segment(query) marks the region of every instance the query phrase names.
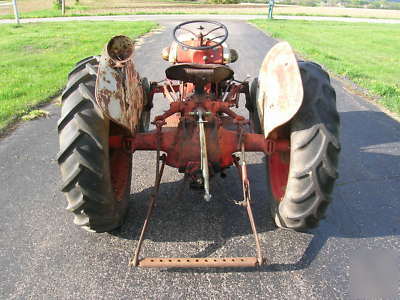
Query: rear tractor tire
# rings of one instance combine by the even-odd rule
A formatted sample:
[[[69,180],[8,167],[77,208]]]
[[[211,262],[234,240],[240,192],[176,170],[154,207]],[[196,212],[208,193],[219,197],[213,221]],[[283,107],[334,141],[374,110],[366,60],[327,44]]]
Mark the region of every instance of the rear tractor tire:
[[[282,126],[275,131],[277,137],[290,139],[290,153],[274,153],[267,158],[267,167],[269,184],[274,199],[271,204],[272,215],[277,226],[281,228],[303,232],[315,227],[324,216],[331,199],[332,190],[337,177],[338,159],[340,150],[339,133],[340,121],[336,106],[336,94],[331,85],[329,75],[318,65],[312,62],[304,62],[300,61],[299,67],[303,84],[304,94],[302,106],[289,123]],[[254,92],[251,99],[255,99]]]
[[[121,150],[109,149],[109,136],[115,134],[129,134],[122,128],[105,117],[95,101],[95,88],[99,57],[95,56],[86,58],[78,63],[68,76],[67,86],[62,96],[62,104],[61,117],[58,123],[60,150],[57,159],[61,171],[62,181],[62,190],[66,196],[68,204],[66,209],[74,214],[74,223],[89,231],[102,232],[107,232],[117,228],[122,225],[127,209],[130,190],[132,166],[132,155]]]

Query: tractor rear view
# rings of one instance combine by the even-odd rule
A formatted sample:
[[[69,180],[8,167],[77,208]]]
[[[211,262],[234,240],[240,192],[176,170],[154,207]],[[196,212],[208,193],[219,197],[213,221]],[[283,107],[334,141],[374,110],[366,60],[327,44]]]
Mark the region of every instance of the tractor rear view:
[[[284,42],[276,44],[267,54],[261,65],[258,77],[251,82],[237,80],[229,65],[238,59],[238,52],[227,45],[228,31],[223,24],[213,21],[189,21],[177,25],[173,31],[173,40],[170,46],[160,51],[163,58],[172,64],[165,71],[165,80],[158,82],[149,81],[136,72],[134,58],[134,42],[125,36],[116,36],[108,42],[102,55],[87,58],[79,62],[69,75],[67,86],[62,96],[62,111],[58,126],[60,146],[58,157],[63,183],[62,189],[68,200],[67,209],[74,214],[74,223],[89,231],[108,232],[121,226],[127,211],[132,176],[136,174],[132,166],[132,153],[143,150],[155,152],[155,181],[153,191],[149,196],[148,209],[131,265],[143,267],[239,267],[260,266],[266,261],[261,248],[253,215],[250,185],[246,162],[246,152],[261,152],[266,155],[267,183],[273,196],[270,205],[275,224],[280,228],[303,231],[317,226],[331,200],[330,196],[337,176],[338,155],[340,150],[339,135],[339,117],[336,107],[336,96],[327,73],[318,64],[297,60],[289,44]],[[190,187],[203,190],[205,201],[220,201],[213,197],[210,182],[214,176],[231,167],[237,168],[243,190],[243,200],[237,203],[246,210],[255,240],[255,257],[203,258],[140,258],[140,251],[158,195],[165,165],[177,169],[190,183]],[[154,94],[162,94],[169,103],[169,109],[150,120]],[[240,106],[239,98],[243,95],[250,118],[246,119],[232,109]],[[154,125],[154,129],[149,131],[150,123]]]

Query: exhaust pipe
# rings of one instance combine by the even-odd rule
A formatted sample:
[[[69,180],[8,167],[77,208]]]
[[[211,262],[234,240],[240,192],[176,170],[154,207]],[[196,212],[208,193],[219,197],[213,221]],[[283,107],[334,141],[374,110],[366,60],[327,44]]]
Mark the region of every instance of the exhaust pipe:
[[[106,50],[107,54],[114,64],[116,68],[120,68],[133,57],[134,51],[134,43],[130,38],[121,35],[113,37],[106,45]]]
[[[128,37],[120,35],[112,38],[106,45],[100,60],[97,76],[95,95],[97,103],[104,113],[108,118],[135,133],[138,128],[141,118],[142,113],[146,104],[146,99],[139,74],[136,72],[133,59],[134,53],[134,42]]]

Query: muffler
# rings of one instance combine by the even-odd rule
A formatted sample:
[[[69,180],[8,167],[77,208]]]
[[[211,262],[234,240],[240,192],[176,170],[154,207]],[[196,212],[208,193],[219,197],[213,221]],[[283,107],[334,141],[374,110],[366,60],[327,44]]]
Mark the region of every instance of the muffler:
[[[142,115],[147,103],[146,95],[143,88],[139,74],[136,72],[133,59],[134,53],[134,42],[128,37],[120,35],[114,37],[107,43],[100,59],[97,79],[96,84],[96,101],[103,112],[108,118],[130,130],[133,134],[136,132],[140,123]]]

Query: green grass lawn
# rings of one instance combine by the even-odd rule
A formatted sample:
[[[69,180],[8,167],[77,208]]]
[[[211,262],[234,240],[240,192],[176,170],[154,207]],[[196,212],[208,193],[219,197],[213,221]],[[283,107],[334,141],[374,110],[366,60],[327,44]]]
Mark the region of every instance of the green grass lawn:
[[[66,23],[46,23],[26,24],[20,27],[12,25],[0,25],[0,132],[15,119],[25,114],[38,105],[47,101],[61,90],[65,84],[67,75],[77,61],[87,56],[100,54],[106,42],[114,35],[122,34],[135,38],[149,31],[157,25],[152,22],[70,22]]]
[[[365,88],[373,94],[380,97],[380,103],[392,111],[400,115],[400,25],[392,24],[349,23],[331,22],[293,21],[274,20],[272,21],[252,20],[253,23],[275,38],[288,41],[296,51],[306,58],[319,63],[332,72],[350,79],[361,87]]]

